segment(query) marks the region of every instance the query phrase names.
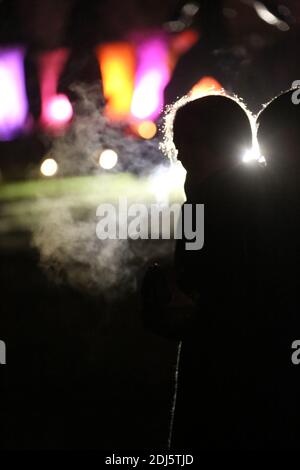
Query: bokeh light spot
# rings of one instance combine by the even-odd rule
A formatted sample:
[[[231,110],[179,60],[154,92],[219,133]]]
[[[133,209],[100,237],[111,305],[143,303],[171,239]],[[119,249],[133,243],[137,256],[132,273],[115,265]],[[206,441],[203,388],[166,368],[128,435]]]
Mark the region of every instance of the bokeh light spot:
[[[61,94],[53,97],[49,100],[47,108],[47,120],[52,124],[66,124],[72,119],[73,115],[73,109],[71,104],[67,96]]]
[[[57,172],[58,170],[58,166],[57,162],[53,159],[51,158],[47,158],[49,159],[45,159],[42,164],[40,170],[43,176],[50,177],[54,176]]]
[[[155,123],[151,121],[144,121],[140,123],[138,127],[138,132],[141,138],[146,139],[146,140],[151,139],[156,135],[157,131],[157,127]]]
[[[114,150],[110,149],[106,149],[101,153],[99,161],[99,164],[103,169],[108,170],[113,169],[116,165],[118,161],[118,156],[116,152]]]

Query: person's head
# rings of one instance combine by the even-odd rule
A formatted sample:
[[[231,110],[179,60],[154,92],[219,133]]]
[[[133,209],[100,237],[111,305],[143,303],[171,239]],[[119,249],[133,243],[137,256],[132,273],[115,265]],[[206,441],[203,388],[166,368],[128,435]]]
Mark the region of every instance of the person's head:
[[[295,99],[298,100],[300,95],[300,90],[293,89],[283,93],[273,99],[259,115],[257,120],[258,126],[258,140],[262,154],[265,158],[270,167],[288,170],[293,170],[300,169],[300,104],[295,104]]]
[[[173,136],[174,144],[178,152],[178,157],[187,171],[190,178],[200,180],[219,170],[229,168],[239,163],[244,152],[252,146],[252,131],[250,122],[247,114],[238,102],[230,98],[220,95],[212,95],[190,101],[177,110],[173,125]]]

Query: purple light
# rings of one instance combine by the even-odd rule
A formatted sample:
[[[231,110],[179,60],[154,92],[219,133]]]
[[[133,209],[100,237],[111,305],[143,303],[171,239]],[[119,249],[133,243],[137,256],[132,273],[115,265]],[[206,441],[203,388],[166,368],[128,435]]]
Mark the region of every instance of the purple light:
[[[28,110],[28,106],[25,86],[24,65],[24,52],[22,48],[12,49],[0,49],[0,140],[12,140],[24,125],[26,120]]]
[[[168,65],[168,48],[166,40],[162,37],[157,37],[143,42],[138,48],[138,64],[135,88],[131,108],[131,112],[133,116],[139,119],[150,119],[154,120],[160,113],[163,106],[163,95],[164,89],[170,78],[170,73]]]
[[[53,96],[48,102],[45,109],[45,120],[51,125],[63,125],[68,123],[72,119],[73,115],[73,109],[71,104],[67,96],[63,94],[58,94],[60,95]]]

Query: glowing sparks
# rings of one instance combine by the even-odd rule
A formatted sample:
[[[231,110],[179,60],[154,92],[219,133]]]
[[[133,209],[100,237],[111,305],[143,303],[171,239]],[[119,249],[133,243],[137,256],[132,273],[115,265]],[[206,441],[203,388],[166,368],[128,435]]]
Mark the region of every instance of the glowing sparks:
[[[101,46],[97,49],[97,54],[100,66],[103,84],[103,92],[107,102],[106,112],[109,117],[113,119],[122,119],[127,117],[130,112],[131,103],[134,86],[135,62],[135,52],[134,47],[126,43],[112,43]]]
[[[118,161],[118,156],[116,152],[114,150],[110,149],[106,149],[101,153],[99,161],[99,165],[104,169],[106,170],[110,170],[114,168],[116,165]]]
[[[28,110],[28,106],[25,87],[24,66],[24,52],[20,49],[0,49],[0,140],[12,140],[24,125],[26,120]]]
[[[153,38],[142,42],[138,48],[138,65],[136,77],[135,86],[131,107],[131,112],[134,117],[138,119],[150,119],[154,120],[160,113],[163,107],[163,97],[164,89],[170,78],[170,73],[168,63],[168,49],[167,42],[162,38]]]
[[[156,135],[157,131],[157,127],[155,123],[151,121],[144,121],[140,123],[138,127],[138,132],[141,138],[142,137],[144,139],[151,139]]]
[[[47,177],[51,177],[55,175],[56,174],[58,170],[58,166],[56,161],[54,159],[50,158],[46,159],[45,159],[42,164],[40,170],[42,175]]]

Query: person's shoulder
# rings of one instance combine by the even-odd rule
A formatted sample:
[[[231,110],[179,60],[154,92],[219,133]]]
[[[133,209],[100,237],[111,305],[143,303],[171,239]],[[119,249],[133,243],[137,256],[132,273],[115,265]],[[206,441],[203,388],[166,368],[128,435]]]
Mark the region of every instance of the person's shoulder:
[[[265,165],[263,165],[256,161],[253,161],[249,162],[243,162],[238,165],[232,169],[232,176],[233,178],[237,178],[245,180],[247,179],[249,180],[263,177],[266,171],[266,169]]]
[[[227,176],[227,184],[232,186],[233,189],[245,191],[258,191],[262,187],[266,185],[269,178],[267,170],[265,166],[256,162],[251,162],[247,163],[242,163],[233,169],[231,173]]]

